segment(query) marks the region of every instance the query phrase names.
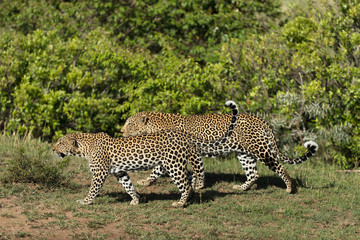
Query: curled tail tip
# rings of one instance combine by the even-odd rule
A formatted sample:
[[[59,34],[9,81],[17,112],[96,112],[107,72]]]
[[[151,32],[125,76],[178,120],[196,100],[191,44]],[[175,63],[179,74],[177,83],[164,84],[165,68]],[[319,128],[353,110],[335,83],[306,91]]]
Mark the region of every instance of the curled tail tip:
[[[236,103],[234,101],[230,100],[228,101],[226,101],[225,106],[228,107],[232,109],[238,109],[238,107]]]
[[[228,100],[227,102],[226,100],[225,106],[227,106],[227,107],[231,105],[236,105],[236,103],[232,100]]]
[[[305,141],[304,147],[308,149],[309,150],[313,150],[311,151],[316,152],[318,149],[318,144],[316,142],[312,141],[307,141],[306,143]]]

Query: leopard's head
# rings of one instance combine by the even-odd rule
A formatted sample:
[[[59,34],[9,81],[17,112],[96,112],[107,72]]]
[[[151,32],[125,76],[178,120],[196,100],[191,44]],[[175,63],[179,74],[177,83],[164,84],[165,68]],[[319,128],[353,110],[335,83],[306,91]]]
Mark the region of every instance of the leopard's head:
[[[137,113],[129,118],[127,120],[124,125],[121,129],[121,133],[122,132],[124,137],[134,136],[141,135],[146,133],[150,133],[148,123],[149,119],[146,112],[139,112],[141,113]]]
[[[53,147],[53,152],[61,158],[63,158],[66,156],[78,156],[79,154],[79,145],[77,140],[74,134],[67,134],[59,139]]]

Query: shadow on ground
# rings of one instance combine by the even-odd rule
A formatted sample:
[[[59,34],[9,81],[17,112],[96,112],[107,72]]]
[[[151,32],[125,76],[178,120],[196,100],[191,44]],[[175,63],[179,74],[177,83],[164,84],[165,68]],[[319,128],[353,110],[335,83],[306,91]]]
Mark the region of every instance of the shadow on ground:
[[[212,187],[217,184],[221,182],[226,182],[231,183],[234,185],[239,185],[243,184],[246,180],[246,176],[244,175],[238,174],[234,174],[212,173],[206,173],[206,187]],[[275,187],[280,188],[285,190],[286,186],[284,182],[280,177],[276,176],[260,176],[255,185],[258,190],[266,189],[272,186]],[[305,185],[306,179],[300,178],[294,178],[296,179],[292,179],[295,188],[295,192],[298,187],[305,187]],[[250,189],[254,189],[255,186],[254,186]]]
[[[279,191],[285,191],[286,187],[285,184],[281,178],[276,176],[267,176],[259,177],[255,185],[248,191],[243,191],[235,189],[231,189],[233,185],[240,185],[245,182],[246,178],[244,175],[238,174],[215,173],[208,172],[206,175],[206,187],[201,190],[196,190],[193,198],[193,202],[203,202],[212,201],[217,198],[221,198],[230,195],[258,194],[260,193],[253,190],[262,190],[267,189],[271,187],[279,188]],[[180,199],[180,192],[176,191],[168,193],[159,193],[158,190],[156,192],[148,193],[140,193],[141,201],[143,203],[155,201],[160,200],[171,200],[176,201]],[[104,194],[114,199],[114,201],[121,202],[128,202],[132,199],[124,192],[113,192]],[[306,184],[305,186],[306,179],[302,178],[296,178],[292,179],[295,189],[295,194],[298,187],[307,188]],[[231,183],[229,184],[232,186],[224,191],[219,191],[208,188],[214,188],[217,184],[221,184],[223,182]],[[174,183],[168,182],[169,185]],[[165,184],[162,181],[161,184]]]

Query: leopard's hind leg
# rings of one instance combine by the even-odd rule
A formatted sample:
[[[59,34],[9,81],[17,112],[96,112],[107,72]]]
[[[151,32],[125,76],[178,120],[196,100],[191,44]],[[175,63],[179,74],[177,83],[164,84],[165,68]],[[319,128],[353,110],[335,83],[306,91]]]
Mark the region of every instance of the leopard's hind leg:
[[[271,157],[266,158],[263,160],[262,161],[269,169],[273,171],[282,178],[282,179],[286,185],[286,192],[290,193],[294,193],[295,190],[293,186],[292,180],[291,180],[290,176],[284,167],[284,166],[279,163],[274,157],[270,156]]]
[[[259,175],[257,171],[256,163],[256,159],[253,157],[247,154],[238,154],[237,156],[238,160],[241,164],[243,169],[245,172],[246,178],[247,178],[245,183],[241,185],[234,185],[233,188],[236,189],[240,189],[244,191],[246,191],[250,189],[259,177]]]
[[[181,193],[181,197],[179,201],[172,204],[173,207],[182,207],[186,206],[188,201],[191,197],[193,193],[193,189],[191,186],[190,181],[188,177],[188,172],[187,170],[185,161],[183,162],[178,162],[176,167],[174,170],[174,165],[170,168],[170,164],[162,167],[164,167],[174,183],[178,188]]]
[[[205,175],[203,163],[202,158],[195,152],[194,151],[194,155],[190,156],[189,161],[190,164],[194,172],[192,176],[192,185],[194,189],[201,189],[205,187]]]

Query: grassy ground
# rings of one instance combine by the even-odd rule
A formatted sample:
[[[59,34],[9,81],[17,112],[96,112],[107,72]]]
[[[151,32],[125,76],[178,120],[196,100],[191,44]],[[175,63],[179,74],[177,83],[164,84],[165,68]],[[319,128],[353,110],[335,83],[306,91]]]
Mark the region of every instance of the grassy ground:
[[[168,178],[163,178],[156,185],[148,187],[136,186],[142,198],[138,206],[129,206],[130,198],[112,175],[108,178],[100,194],[90,206],[77,205],[76,200],[84,198],[88,191],[91,177],[86,160],[77,158],[70,158],[69,167],[65,169],[65,176],[71,181],[65,181],[61,186],[55,186],[26,183],[0,183],[0,239],[177,239],[347,239],[357,239],[360,235],[360,211],[359,207],[360,193],[360,173],[340,173],[336,167],[321,163],[320,155],[303,164],[295,166],[285,165],[297,186],[297,194],[287,194],[282,180],[259,163],[260,177],[258,184],[246,192],[231,189],[234,184],[239,184],[245,180],[242,169],[234,157],[223,159],[205,159],[207,187],[201,191],[197,191],[191,204],[187,208],[173,209],[170,204],[181,196],[178,191]],[[0,139],[0,174],[4,174],[7,163],[12,157],[20,141],[2,137]],[[28,152],[36,152],[31,145],[41,145],[41,142],[26,141],[24,149]],[[130,175],[134,182],[147,176],[150,172],[138,172]],[[59,160],[51,157],[50,162]]]

